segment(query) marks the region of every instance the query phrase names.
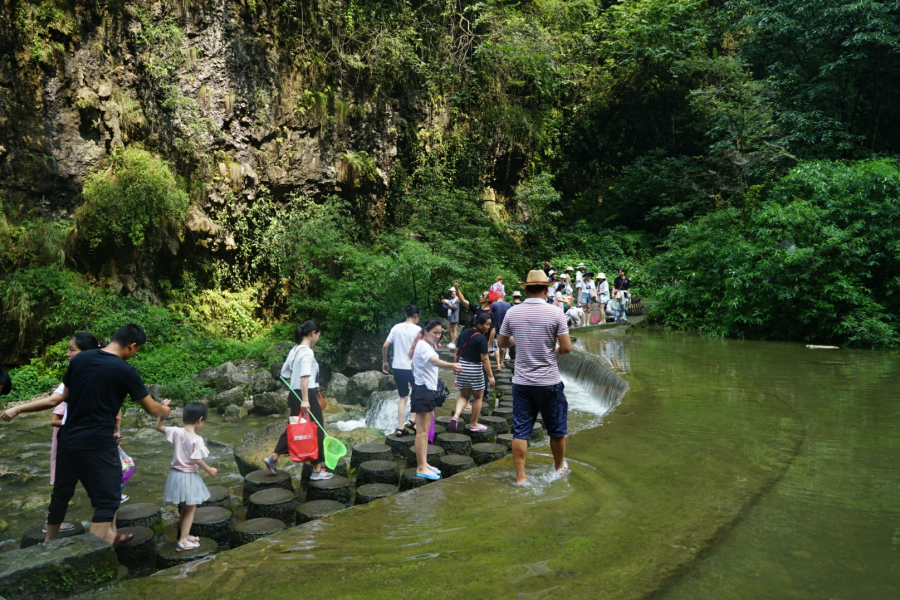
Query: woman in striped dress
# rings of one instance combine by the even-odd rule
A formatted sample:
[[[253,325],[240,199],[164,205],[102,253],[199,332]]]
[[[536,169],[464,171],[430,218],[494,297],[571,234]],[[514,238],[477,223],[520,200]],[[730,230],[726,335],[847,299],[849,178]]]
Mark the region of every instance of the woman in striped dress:
[[[485,373],[491,386],[495,385],[495,381],[492,371],[488,351],[488,340],[487,335],[491,326],[491,320],[489,315],[482,314],[472,317],[458,340],[457,362],[462,366],[463,372],[456,376],[456,386],[459,390],[459,396],[449,428],[449,432],[457,432],[459,415],[467,403],[468,398],[472,397],[472,408],[471,431],[483,431],[488,428],[477,423],[480,415],[483,396],[486,390]]]

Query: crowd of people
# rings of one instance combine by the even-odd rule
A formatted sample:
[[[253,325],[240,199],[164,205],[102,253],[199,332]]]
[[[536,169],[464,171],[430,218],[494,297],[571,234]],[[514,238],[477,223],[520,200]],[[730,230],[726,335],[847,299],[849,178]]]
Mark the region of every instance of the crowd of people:
[[[427,461],[427,448],[434,431],[434,412],[450,395],[439,376],[439,369],[453,371],[457,395],[449,430],[457,432],[462,411],[471,412],[470,429],[475,432],[487,429],[479,420],[483,400],[495,382],[495,372],[516,364],[512,382],[513,408],[512,444],[516,484],[524,484],[527,447],[539,413],[549,436],[556,475],[565,476],[569,471],[565,458],[568,407],[556,357],[572,351],[569,328],[605,321],[608,313],[617,321],[625,321],[631,282],[621,268],[611,289],[603,272],[597,277],[583,262],[559,275],[548,261],[544,270],[532,270],[520,284],[525,292],[514,291],[509,303],[503,277],[499,277],[471,303],[455,281],[443,303],[446,313],[447,348],[456,351],[453,362],[439,358],[446,322],[433,317],[420,326],[421,309],[408,303],[404,320],[391,328],[382,349],[383,373],[393,373],[398,395],[396,436],[415,435],[416,477],[438,481],[442,471]],[[116,532],[115,517],[124,496],[119,428],[124,400],[129,397],[157,420],[156,427],[174,447],[174,456],[162,500],[178,505],[180,515],[177,551],[199,548],[199,540],[189,534],[195,511],[210,495],[198,471],[217,477],[217,470],[204,462],[209,453],[199,432],[209,416],[203,403],[188,403],[182,411],[183,428],[164,425],[171,411],[168,400],[156,402],[129,361],[148,340],[140,325],[122,325],[104,347],[88,332],[78,332],[69,339],[66,372],[60,385],[49,397],[6,409],[0,419],[8,422],[20,414],[52,409],[51,482],[53,488],[45,529],[46,541],[76,526],[64,519],[78,482],[85,488],[94,511],[89,531],[118,547],[133,536]],[[324,397],[319,388],[319,366],[314,353],[323,329],[311,319],[296,328],[293,347],[280,373],[293,390],[287,402],[292,420],[309,411],[322,424]],[[318,428],[318,458],[312,461],[312,481],[334,477],[323,465],[325,432]],[[287,433],[283,433],[264,465],[275,474],[279,457],[288,452]],[[8,374],[0,370],[0,395],[9,393],[12,384]],[[463,307],[471,313],[461,332],[457,332]]]

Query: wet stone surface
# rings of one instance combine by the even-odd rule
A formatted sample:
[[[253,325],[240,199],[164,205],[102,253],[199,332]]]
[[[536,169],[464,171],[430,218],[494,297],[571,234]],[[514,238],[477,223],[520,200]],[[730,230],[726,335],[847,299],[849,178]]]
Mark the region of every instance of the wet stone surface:
[[[395,461],[369,461],[362,464],[357,473],[356,485],[360,486],[373,483],[378,483],[389,484],[395,486],[399,484],[400,470]]]
[[[471,425],[466,425],[462,432],[464,435],[469,436],[474,444],[485,443],[493,443],[496,439],[496,432],[488,426],[486,423],[487,429],[483,431],[471,431]]]
[[[45,524],[42,523],[29,527],[24,533],[21,540],[20,548],[27,548],[42,543],[45,538],[45,534],[43,530]],[[56,539],[60,539],[85,534],[85,529],[80,522],[66,521],[74,525],[74,529],[67,532],[60,531]]]
[[[364,443],[353,447],[350,465],[351,469],[357,469],[362,463],[374,460],[391,460],[392,456],[392,449],[385,444],[377,443]]]
[[[473,445],[471,456],[477,465],[483,465],[494,461],[504,457],[507,453],[506,448],[502,445],[494,443],[479,443]]]
[[[336,475],[329,479],[317,481],[310,481],[306,497],[307,501],[326,500],[331,500],[345,504],[351,501],[352,494],[352,490],[349,479],[341,476]]]
[[[290,474],[284,471],[280,471],[276,474],[272,474],[267,470],[259,470],[248,474],[244,479],[243,496],[243,502],[246,504],[251,496],[257,492],[268,489],[278,488],[293,492],[294,489]]]
[[[435,437],[435,444],[443,448],[446,454],[468,455],[471,450],[472,441],[469,436],[458,433],[443,433]]]
[[[217,553],[219,549],[218,543],[214,540],[201,537],[199,541],[200,547],[195,549],[178,552],[176,548],[178,543],[174,541],[166,543],[158,549],[157,553],[156,566],[160,570],[179,566],[191,562],[205,558]]]
[[[438,466],[441,469],[443,478],[452,476],[464,471],[475,467],[475,461],[469,456],[454,454],[443,456]]]
[[[431,480],[417,477],[416,468],[410,468],[403,472],[401,479],[400,488],[401,491],[406,491],[420,487],[432,482]]]
[[[345,504],[330,500],[318,500],[305,503],[297,509],[297,519],[300,524],[305,523],[328,516],[334,513],[345,509]]]
[[[401,458],[407,456],[407,449],[411,447],[414,443],[415,438],[414,434],[409,434],[399,437],[393,434],[385,438],[385,444],[391,448],[394,457]]]
[[[202,507],[218,507],[227,509],[231,509],[231,499],[228,490],[222,486],[208,486],[210,497],[199,506]]]
[[[195,513],[194,520],[190,529],[190,534],[195,536],[213,539],[221,546],[230,546],[231,534],[233,528],[232,517],[232,512],[228,509],[216,506],[213,507],[198,507]]]
[[[266,518],[255,518],[235,524],[231,539],[231,547],[235,548],[286,529],[285,523],[278,519]]]
[[[254,493],[250,498],[247,513],[247,519],[264,518],[278,519],[290,525],[294,524],[294,512],[296,505],[296,500],[293,492],[280,488],[273,488]]]
[[[116,515],[116,527],[120,528],[136,526],[144,526],[149,527],[158,535],[163,532],[164,526],[159,507],[153,504],[144,503],[121,506]]]
[[[116,555],[119,563],[127,567],[130,577],[156,569],[156,537],[151,528],[143,526],[135,526],[118,529],[118,534],[134,534],[132,540],[115,548]]]
[[[500,415],[496,415],[494,416],[489,416],[481,417],[479,421],[480,423],[489,427],[498,434],[507,433],[510,431],[510,424],[506,419],[506,418]]]
[[[427,447],[427,462],[432,465],[435,465],[445,453],[441,447],[429,444]],[[417,459],[414,450],[411,450],[407,460],[407,466],[414,467],[417,465]]]
[[[391,495],[397,492],[397,486],[383,483],[373,483],[360,486],[356,489],[355,504],[357,505],[366,504],[371,502]]]

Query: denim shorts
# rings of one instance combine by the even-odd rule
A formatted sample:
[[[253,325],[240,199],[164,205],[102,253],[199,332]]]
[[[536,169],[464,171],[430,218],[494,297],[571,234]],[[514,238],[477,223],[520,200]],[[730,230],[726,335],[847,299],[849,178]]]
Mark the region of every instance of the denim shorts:
[[[568,406],[564,391],[564,384],[562,382],[551,386],[531,386],[514,384],[512,388],[513,400],[513,422],[512,431],[514,439],[531,439],[532,432],[538,413],[542,416],[547,434],[552,438],[559,438],[567,436],[567,414]]]

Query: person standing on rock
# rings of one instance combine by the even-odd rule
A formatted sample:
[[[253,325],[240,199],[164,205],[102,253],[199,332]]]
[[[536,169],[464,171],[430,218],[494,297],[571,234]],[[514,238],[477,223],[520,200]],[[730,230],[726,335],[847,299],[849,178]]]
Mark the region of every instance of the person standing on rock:
[[[491,303],[489,315],[492,325],[488,342],[490,351],[494,353],[498,371],[505,367],[503,358],[506,356],[506,349],[498,347],[497,340],[497,334],[511,305],[502,297]],[[486,378],[489,373],[485,372]]]
[[[447,310],[447,320],[450,340],[448,346],[449,349],[456,349],[455,343],[457,338],[457,328],[460,318],[460,301],[457,295],[456,287],[452,287],[448,289],[450,297],[443,300],[443,305]]]
[[[318,459],[311,461],[313,472],[309,480],[314,481],[330,479],[334,475],[322,467],[324,460],[324,419],[321,405],[318,398],[318,383],[319,365],[315,358],[313,350],[321,335],[321,327],[314,321],[308,320],[295,329],[294,340],[297,345],[291,350],[281,370],[281,377],[289,380],[293,392],[288,397],[289,416],[297,417],[304,411],[310,411],[315,419],[321,426],[317,427],[318,451]],[[263,459],[266,468],[273,474],[277,474],[277,462],[280,456],[289,452],[286,429],[280,436],[272,455]],[[298,402],[297,395],[303,400]]]
[[[149,394],[135,368],[127,363],[148,340],[141,326],[130,324],[120,327],[106,347],[81,352],[71,360],[63,380],[65,389],[56,402],[68,402],[66,422],[59,431],[56,477],[48,513],[45,541],[56,539],[79,480],[91,499],[95,511],[89,532],[117,546],[132,540],[133,534],[115,534],[112,528],[121,500],[122,469],[115,434],[117,417],[126,396],[139,403],[150,416],[167,418],[171,409],[156,402]]]
[[[577,265],[575,277],[575,292],[574,301],[576,306],[582,307],[581,300],[581,294],[583,289],[585,264],[582,262]]]
[[[486,426],[478,424],[483,397],[488,385],[494,386],[495,382],[489,359],[487,333],[493,331],[490,317],[483,315],[471,318],[460,337],[460,348],[455,358],[464,371],[456,377],[456,387],[460,392],[448,430],[454,434],[457,430],[459,417],[469,398],[472,398],[471,431],[486,431]],[[485,373],[489,379],[485,381]]]
[[[490,304],[491,304],[489,296],[490,292],[486,291],[482,293],[479,299],[479,305],[475,306],[466,299],[460,288],[459,281],[456,281],[454,285],[456,291],[462,305],[469,309],[474,317],[480,314],[489,314]]]
[[[417,460],[416,477],[432,480],[439,480],[441,474],[440,470],[428,464],[427,458],[428,438],[434,409],[443,404],[443,398],[438,398],[439,368],[450,369],[457,375],[463,372],[461,364],[441,361],[435,349],[443,333],[441,322],[437,319],[430,319],[424,326],[419,338],[413,344],[412,365],[415,381],[411,395],[411,412],[415,415],[416,435],[414,446]]]
[[[392,367],[398,394],[398,427],[395,433],[398,437],[406,436],[406,427],[415,431],[415,425],[412,420],[406,421],[406,410],[408,398],[414,382],[409,354],[411,347],[421,332],[421,328],[418,324],[420,317],[420,309],[412,304],[407,304],[405,310],[405,321],[394,326],[391,330],[382,348],[383,363],[382,368],[383,373],[390,374],[387,356],[389,347],[393,344],[394,348]],[[458,318],[459,301],[457,298],[456,302]]]
[[[618,269],[618,275],[614,281],[614,285],[615,291],[613,295],[615,315],[615,320],[617,323],[622,322],[627,322],[627,311],[631,282],[627,277],[624,269]]]
[[[610,298],[609,284],[608,283],[605,274],[601,272],[598,276],[597,287],[597,309],[599,312],[599,319],[598,324],[606,324],[606,305]]]
[[[541,414],[549,437],[556,475],[561,478],[570,473],[565,458],[568,407],[557,363],[557,356],[568,354],[572,349],[566,318],[562,311],[546,303],[547,289],[550,283],[544,271],[529,271],[524,285],[527,298],[522,304],[509,310],[500,331],[499,344],[501,348],[517,347],[517,363],[512,382],[513,404],[513,440],[512,445],[516,474],[516,484],[521,486],[526,480],[525,467],[528,441],[531,437],[537,415]]]

